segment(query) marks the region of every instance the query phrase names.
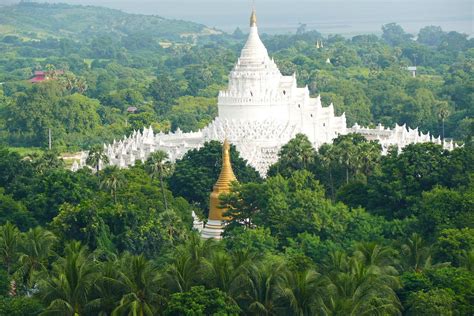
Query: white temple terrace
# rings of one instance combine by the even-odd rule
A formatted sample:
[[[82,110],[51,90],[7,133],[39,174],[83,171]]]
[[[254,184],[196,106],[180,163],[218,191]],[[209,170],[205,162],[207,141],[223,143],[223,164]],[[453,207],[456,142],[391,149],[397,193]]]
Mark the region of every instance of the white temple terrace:
[[[154,133],[151,127],[141,131],[137,131],[122,140],[103,146],[111,164],[124,168],[133,164],[138,160],[144,161],[153,151],[162,150],[168,153],[171,161],[182,158],[188,150],[202,147],[205,142],[213,140],[222,141],[226,138],[235,145],[241,156],[264,177],[269,167],[277,161],[279,149],[299,133],[305,134],[316,149],[325,143],[329,143],[338,136],[353,132],[359,133],[370,140],[378,140],[386,154],[388,147],[395,145],[400,149],[411,143],[430,142],[442,144],[442,140],[420,132],[416,129],[412,129],[398,125],[392,129],[379,125],[375,129],[356,125],[347,128],[345,114],[336,117],[333,104],[324,107],[319,96],[311,99],[308,87],[301,88],[297,86],[296,76],[283,76],[259,37],[256,14],[253,10],[250,25],[250,34],[241,54],[229,76],[228,88],[220,92],[218,98],[218,117],[205,128],[196,132],[184,133],[179,129],[171,133]],[[454,149],[453,141],[444,142],[445,149]],[[81,159],[80,164],[75,164],[74,169],[85,164],[85,159]]]

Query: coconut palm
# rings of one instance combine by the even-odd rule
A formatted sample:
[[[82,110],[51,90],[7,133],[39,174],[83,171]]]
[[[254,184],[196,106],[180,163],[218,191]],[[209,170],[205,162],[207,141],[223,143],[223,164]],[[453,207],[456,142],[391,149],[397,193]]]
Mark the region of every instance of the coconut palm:
[[[229,295],[236,302],[243,289],[243,285],[248,275],[252,262],[253,258],[248,251],[239,251],[232,254],[222,251],[217,251],[212,253],[209,258],[204,258],[202,269],[205,283],[211,288],[218,288]]]
[[[9,222],[5,223],[7,224],[0,226],[0,259],[7,270],[7,274],[10,275],[11,270],[14,264],[17,260],[18,253],[17,252],[20,239],[20,233],[16,226]]]
[[[383,265],[383,259],[384,255],[380,254],[378,250],[374,250],[373,256],[367,251],[363,257],[360,253],[352,257],[348,257],[345,253],[339,252],[333,253],[329,256],[329,260],[326,264],[326,269],[332,284],[329,288],[328,295],[321,310],[323,314],[328,315],[400,315],[401,305],[395,292],[399,285],[397,277],[385,271],[392,271]],[[370,262],[381,264],[370,264]]]
[[[86,92],[88,88],[87,82],[82,78],[77,78],[77,79],[75,83],[75,87],[79,94],[84,94],[85,90]]]
[[[190,290],[192,286],[196,285],[197,282],[196,279],[199,278],[200,268],[200,264],[194,260],[190,254],[186,252],[181,250],[182,251],[176,251],[172,263],[167,267],[164,279],[168,290],[173,293],[176,292],[185,292]]]
[[[152,178],[158,178],[160,182],[161,191],[164,205],[166,211],[168,208],[167,200],[166,198],[164,186],[164,178],[166,173],[169,169],[169,164],[166,163],[166,161],[169,157],[167,153],[159,150],[151,154],[147,161],[147,169]]]
[[[326,295],[330,283],[328,279],[310,268],[303,271],[287,271],[284,275],[282,286],[282,292],[289,306],[289,312],[291,315],[304,316],[316,315],[323,304],[323,300]]]
[[[216,246],[216,242],[212,239],[210,239],[203,241],[198,234],[192,233],[189,238],[184,244],[176,248],[173,259],[166,271],[164,278],[168,288],[171,292],[185,292],[190,290],[192,286],[193,286],[200,282],[203,275],[203,261],[206,256],[211,256]]]
[[[248,311],[248,313],[256,315],[276,315],[280,309],[281,310],[280,306],[283,295],[281,288],[282,279],[283,279],[285,271],[285,267],[283,262],[270,258],[251,266],[245,282],[246,288],[243,295],[243,299],[239,299],[239,304],[242,309]]]
[[[125,182],[125,178],[117,166],[111,166],[106,168],[103,172],[102,177],[100,184],[100,188],[106,188],[110,192],[113,197],[115,205],[117,202],[117,190],[124,186]]]
[[[112,312],[112,316],[124,315],[151,316],[156,315],[162,303],[160,292],[161,291],[160,282],[160,276],[158,272],[158,268],[152,262],[147,260],[143,255],[135,256],[126,253],[121,260],[121,269],[119,273],[119,281],[126,293],[122,297],[118,306]]]
[[[362,263],[368,266],[378,267],[376,268],[382,269],[382,272],[392,275],[396,275],[397,271],[394,266],[394,259],[396,252],[391,247],[383,246],[375,242],[366,242],[357,244],[355,253],[353,254],[360,259]]]
[[[122,296],[126,294],[125,289],[120,280],[120,271],[121,269],[119,260],[115,257],[110,260],[101,263],[99,267],[99,276],[97,279],[91,296],[95,298],[88,303],[88,311],[96,315],[102,316],[111,315],[111,314],[121,300]]]
[[[72,242],[65,247],[65,256],[57,261],[53,266],[51,274],[47,277],[43,279],[39,286],[40,290],[40,295],[49,306],[41,315],[55,315],[76,316],[84,314],[88,306],[91,291],[97,278],[98,272],[97,266],[88,253],[86,248],[82,246],[79,242]]]
[[[174,210],[168,210],[163,212],[158,215],[158,220],[161,226],[166,233],[166,239],[172,244],[174,244],[175,240],[179,240],[182,239],[185,231],[183,223],[181,218]]]
[[[34,277],[35,273],[47,271],[50,257],[54,255],[53,248],[54,245],[57,240],[56,236],[52,233],[40,227],[32,229],[25,233],[20,244],[19,250],[20,254],[19,258],[20,268],[17,272],[22,278],[27,289],[28,294],[33,287],[35,282]]]
[[[86,160],[86,164],[96,169],[96,173],[98,177],[99,175],[99,171],[101,163],[102,164],[108,164],[109,162],[108,156],[106,154],[102,146],[98,145],[91,148],[89,152],[88,156]]]
[[[449,265],[449,263],[444,263],[432,264],[432,257],[431,255],[432,251],[430,246],[428,246],[421,236],[414,232],[411,236],[406,239],[405,243],[401,245],[402,262],[402,266],[404,270],[410,270],[418,272],[434,267],[440,267]]]

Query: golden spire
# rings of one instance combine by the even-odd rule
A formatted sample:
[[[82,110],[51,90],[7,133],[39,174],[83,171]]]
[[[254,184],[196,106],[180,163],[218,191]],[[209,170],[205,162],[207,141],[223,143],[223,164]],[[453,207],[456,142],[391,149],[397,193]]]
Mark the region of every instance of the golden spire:
[[[219,195],[223,193],[228,193],[230,190],[230,185],[233,181],[237,181],[237,180],[233,171],[230,158],[230,145],[226,138],[223,144],[222,159],[222,166],[220,174],[218,179],[213,188],[213,191],[210,195],[210,201],[209,220],[222,220],[227,219],[222,215],[226,210],[219,208],[220,204]]]
[[[257,17],[255,8],[253,8],[252,13],[250,19],[250,27],[252,27],[257,26]]]

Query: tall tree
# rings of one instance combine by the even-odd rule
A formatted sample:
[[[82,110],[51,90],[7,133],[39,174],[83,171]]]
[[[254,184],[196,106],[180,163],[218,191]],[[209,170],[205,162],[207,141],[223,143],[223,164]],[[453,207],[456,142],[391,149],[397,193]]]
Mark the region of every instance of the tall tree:
[[[167,174],[171,167],[167,160],[169,157],[167,153],[163,151],[159,150],[151,154],[147,161],[147,169],[152,178],[152,179],[157,178],[159,179],[161,190],[164,205],[166,210],[168,210],[168,203],[166,197],[164,185],[164,178]]]
[[[114,203],[117,204],[117,192],[120,188],[124,186],[126,179],[117,166],[110,166],[106,168],[101,176],[100,188],[106,188],[110,192],[113,197]]]
[[[119,273],[119,281],[125,293],[122,297],[119,304],[112,313],[113,316],[125,315],[152,316],[157,314],[160,310],[160,306],[163,304],[161,296],[160,277],[157,266],[147,259],[142,255],[136,256],[125,254],[121,260],[121,269]]]
[[[407,238],[405,242],[401,246],[401,262],[404,270],[411,270],[416,272],[420,272],[427,269],[444,266],[450,263],[448,263],[433,265],[432,262],[432,249],[420,235],[416,233],[414,233]]]
[[[387,314],[400,315],[401,305],[395,292],[399,286],[398,279],[392,274],[387,272],[386,265],[373,265],[366,259],[377,258],[372,256],[357,256],[349,257],[345,254],[341,252],[334,252],[330,254],[326,268],[327,273],[333,284],[324,305],[323,310],[326,314],[347,315],[382,315]]]
[[[196,285],[201,279],[203,271],[203,260],[214,252],[217,246],[215,240],[210,239],[203,241],[199,235],[195,233],[192,233],[183,245],[178,246],[175,251],[172,259],[166,270],[164,278],[168,289],[173,292],[186,292],[191,290],[191,287]]]
[[[31,294],[30,290],[34,288],[37,282],[37,274],[43,272],[47,271],[49,265],[49,261],[54,254],[53,248],[57,240],[56,236],[52,233],[40,227],[32,228],[22,236],[19,250],[20,254],[19,259],[20,267],[17,272],[22,278],[28,294]]]
[[[307,136],[303,134],[297,134],[294,139],[290,140],[287,144],[282,147],[278,155],[280,160],[274,165],[270,167],[269,175],[275,175],[279,173],[285,176],[289,176],[292,172],[304,169],[308,170],[309,166],[315,161],[316,152]]]
[[[103,165],[108,164],[109,162],[108,156],[106,154],[102,146],[98,145],[93,147],[92,147],[89,152],[86,162],[88,165],[94,167],[96,170],[96,174],[98,178],[99,175],[99,171],[102,163]]]
[[[307,270],[295,271],[287,271],[283,279],[282,285],[283,295],[287,301],[289,306],[289,311],[292,315],[303,316],[317,315],[322,307],[324,298],[327,294],[330,283],[328,279],[324,276],[311,269],[305,269]]]
[[[87,251],[79,242],[71,242],[65,248],[65,256],[61,258],[54,264],[50,275],[42,280],[39,287],[41,290],[40,295],[45,303],[49,304],[46,311],[42,314],[47,315],[62,315],[73,316],[82,315],[86,312],[90,299],[90,294],[96,280],[98,270],[96,264]]]
[[[275,315],[280,310],[281,312],[281,299],[283,296],[281,287],[282,279],[284,275],[285,268],[284,263],[276,258],[268,258],[268,261],[264,261],[252,266],[249,274],[244,282],[246,288],[243,293],[243,298],[239,302],[240,306],[249,313],[259,315]]]
[[[18,250],[18,245],[20,241],[20,233],[18,229],[14,225],[7,221],[6,225],[0,226],[0,258],[3,264],[7,270],[7,274],[10,275],[13,265],[17,262]]]

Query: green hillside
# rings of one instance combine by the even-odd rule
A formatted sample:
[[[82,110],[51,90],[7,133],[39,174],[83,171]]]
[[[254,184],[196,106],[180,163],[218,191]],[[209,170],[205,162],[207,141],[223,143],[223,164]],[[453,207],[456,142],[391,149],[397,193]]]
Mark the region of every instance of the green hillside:
[[[169,39],[178,39],[183,36],[208,34],[213,31],[200,24],[177,20],[169,20],[158,16],[129,14],[116,10],[101,7],[58,4],[22,3],[15,5],[0,7],[0,35],[16,35],[24,38],[65,37],[72,36],[86,38],[92,35],[103,34],[111,34],[119,36],[138,34],[150,35],[156,38]]]

